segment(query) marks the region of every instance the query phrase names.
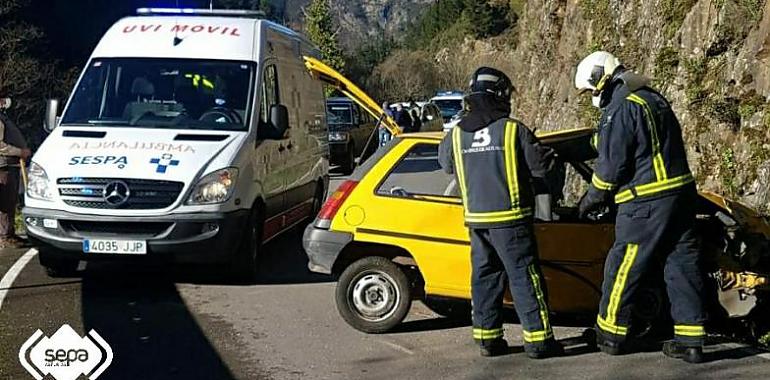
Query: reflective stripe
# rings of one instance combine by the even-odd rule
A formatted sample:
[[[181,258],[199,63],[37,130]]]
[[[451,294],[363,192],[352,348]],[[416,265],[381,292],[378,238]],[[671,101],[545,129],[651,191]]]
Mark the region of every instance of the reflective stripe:
[[[491,223],[523,219],[533,215],[533,212],[531,208],[508,211],[485,213],[466,213],[465,218],[467,222],[478,223]]]
[[[706,335],[705,330],[703,326],[695,325],[674,325],[675,335],[693,337],[701,337]]]
[[[607,308],[607,317],[603,320],[608,326],[617,327],[616,324],[617,313],[623,293],[625,289],[628,274],[633,265],[638,252],[638,244],[628,244],[623,260],[619,268],[610,296],[609,302]]]
[[[591,144],[595,151],[598,151],[599,137],[599,135],[597,131],[596,133],[594,133],[591,139]]]
[[[540,276],[535,267],[535,264],[530,264],[528,267],[529,276],[535,291],[536,298],[538,302],[538,307],[540,315],[544,333],[546,332],[551,333],[551,327],[549,321],[549,313],[546,302],[544,292],[542,291],[541,284]],[[526,339],[526,333],[525,335],[525,341]]]
[[[468,193],[462,151],[462,132],[459,127],[455,127],[452,133],[453,149],[453,153],[455,160],[455,171],[457,175],[464,207],[465,207],[465,220],[469,223],[497,223],[513,221],[522,219],[533,216],[533,212],[532,208],[520,208],[516,152],[515,147],[517,123],[510,121],[506,125],[504,136],[505,140],[504,149],[503,153],[505,158],[506,174],[506,180],[510,198],[511,208],[509,210],[486,212],[473,212],[469,211]]]
[[[462,151],[461,130],[459,127],[455,127],[453,131],[453,146],[456,170],[455,171],[457,174],[461,192],[463,203],[467,210],[468,201],[466,184],[464,172],[464,167],[462,155]]]
[[[618,204],[624,203],[632,200],[638,197],[648,196],[685,186],[695,181],[694,176],[690,173],[663,181],[655,182],[648,184],[637,186],[631,189],[624,190],[615,196],[615,202]]]
[[[549,329],[548,331],[544,330],[529,332],[525,330],[522,330],[522,334],[525,342],[530,343],[542,342],[548,339],[553,337],[553,333]]]
[[[473,328],[473,338],[479,340],[483,340],[494,339],[503,337],[504,332],[502,328],[491,329]]]
[[[630,94],[627,99],[642,106],[644,110],[647,119],[651,134],[652,152],[653,157],[652,157],[654,169],[656,174],[656,178],[658,182],[663,181],[668,179],[658,137],[657,123],[647,101],[635,94]]]
[[[613,324],[615,323],[610,323],[605,320],[599,315],[597,318],[597,324],[599,328],[611,334],[623,336],[627,335],[627,327],[620,326]]]
[[[615,189],[616,185],[605,181],[600,178],[594,173],[592,178],[592,182],[593,186],[597,188],[599,190],[607,191],[611,191]]]
[[[512,207],[515,209],[519,206],[519,196],[517,166],[517,161],[515,145],[515,140],[517,125],[514,121],[510,121],[506,123],[505,136],[505,148],[504,153],[506,161],[505,161],[509,193]]]

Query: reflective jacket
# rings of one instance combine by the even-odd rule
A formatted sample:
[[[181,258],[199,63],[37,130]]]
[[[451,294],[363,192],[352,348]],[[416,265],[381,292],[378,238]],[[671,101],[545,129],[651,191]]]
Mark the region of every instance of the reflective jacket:
[[[533,215],[534,198],[532,181],[533,177],[545,178],[548,165],[546,152],[548,148],[541,146],[531,131],[524,125],[517,121],[504,118],[476,131],[466,131],[457,125],[444,139],[441,144],[439,158],[443,168],[450,173],[455,173],[462,197],[465,213],[465,223],[472,228],[484,228],[505,227],[530,222]]]
[[[680,125],[668,101],[660,94],[646,87],[631,92],[627,86],[621,82],[613,91],[612,100],[604,110],[594,143],[599,155],[596,164],[589,195],[595,198],[600,198],[602,193],[615,194],[615,202],[619,204],[671,194],[693,186],[694,178],[689,168]]]

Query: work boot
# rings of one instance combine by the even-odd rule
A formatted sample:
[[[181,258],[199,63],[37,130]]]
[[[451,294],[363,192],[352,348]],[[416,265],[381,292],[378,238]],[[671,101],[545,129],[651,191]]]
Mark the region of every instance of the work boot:
[[[662,351],[666,356],[677,359],[681,359],[689,363],[695,364],[704,362],[702,347],[690,347],[682,345],[674,341],[664,342]]]
[[[530,359],[543,359],[547,358],[563,356],[564,354],[564,349],[562,345],[552,338],[545,341],[544,344],[532,345],[534,344],[525,344],[525,351],[527,355]]]
[[[597,330],[596,337],[596,345],[599,349],[603,353],[614,356],[626,354],[626,349],[625,344],[618,341],[613,340],[609,338],[600,331]]]
[[[498,338],[490,341],[485,341],[480,344],[480,350],[481,356],[486,357],[492,357],[504,355],[508,353],[509,349],[508,345],[506,340],[502,338]]]

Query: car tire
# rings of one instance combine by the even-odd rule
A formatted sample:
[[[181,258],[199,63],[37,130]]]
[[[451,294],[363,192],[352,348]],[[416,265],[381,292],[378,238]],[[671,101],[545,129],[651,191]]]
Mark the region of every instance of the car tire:
[[[256,205],[252,211],[249,220],[249,233],[245,235],[238,249],[231,260],[229,274],[237,281],[247,283],[253,283],[257,280],[259,252],[261,251],[262,245],[264,226],[264,219],[261,205]]]
[[[336,305],[341,316],[350,326],[362,332],[375,334],[388,332],[401,323],[409,312],[412,292],[406,275],[394,262],[382,257],[367,257],[353,263],[343,272],[338,281],[336,292]]]
[[[466,322],[472,320],[472,310],[470,302],[466,301],[451,299],[427,297],[422,300],[424,305],[433,312],[443,317],[453,320]]]
[[[77,268],[80,260],[62,257],[62,253],[57,250],[49,247],[40,247],[38,250],[38,259],[40,263],[45,269],[48,276],[52,278],[75,277],[77,274]]]
[[[348,152],[348,156],[342,169],[343,175],[348,175],[352,174],[355,169],[356,165],[355,158],[355,145],[352,143],[350,143],[347,148]]]

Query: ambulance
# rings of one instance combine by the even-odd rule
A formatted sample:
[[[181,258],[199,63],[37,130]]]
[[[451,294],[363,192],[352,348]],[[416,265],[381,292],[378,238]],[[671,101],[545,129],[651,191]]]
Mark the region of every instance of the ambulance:
[[[244,11],[145,8],[113,25],[98,43],[60,116],[56,99],[48,102],[45,125],[50,134],[30,162],[23,215],[29,238],[39,252],[39,260],[51,276],[73,275],[80,261],[122,259],[135,260],[155,259],[170,263],[227,263],[234,278],[254,278],[262,244],[315,215],[324,201],[328,186],[329,152],[323,86],[305,67],[305,57],[317,57],[320,53],[305,37],[283,26],[259,18],[259,13]]]

